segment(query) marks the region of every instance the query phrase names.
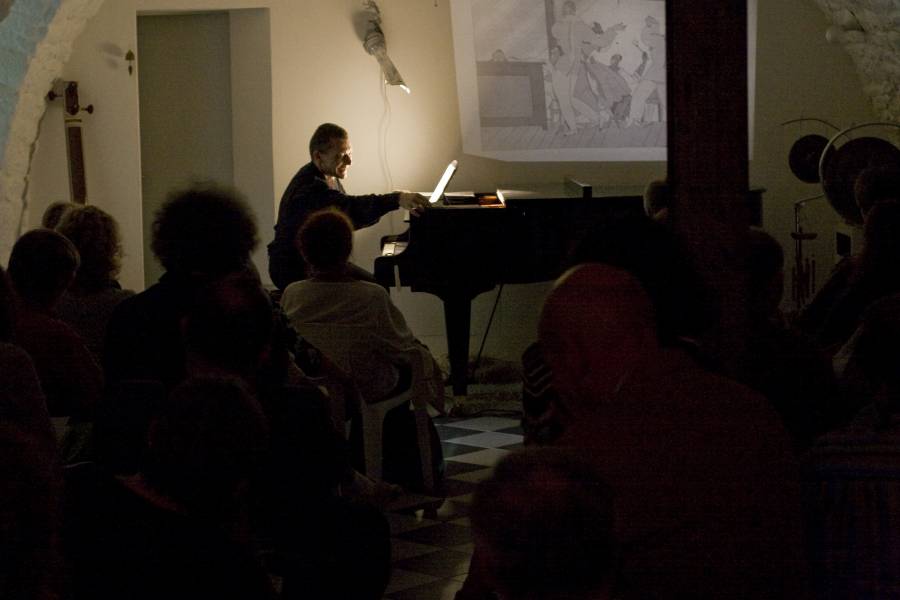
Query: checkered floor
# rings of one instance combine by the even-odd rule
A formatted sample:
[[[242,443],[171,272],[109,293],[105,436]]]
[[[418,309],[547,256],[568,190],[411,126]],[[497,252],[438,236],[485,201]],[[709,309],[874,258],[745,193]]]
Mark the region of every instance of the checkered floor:
[[[468,512],[475,486],[490,473],[492,466],[509,451],[522,446],[522,432],[517,418],[485,416],[476,418],[437,418],[435,422],[442,444],[446,466],[445,477],[446,499],[411,494],[403,496],[389,507],[387,511],[392,533],[393,569],[390,583],[384,598],[394,600],[452,600],[465,579],[473,549]]]

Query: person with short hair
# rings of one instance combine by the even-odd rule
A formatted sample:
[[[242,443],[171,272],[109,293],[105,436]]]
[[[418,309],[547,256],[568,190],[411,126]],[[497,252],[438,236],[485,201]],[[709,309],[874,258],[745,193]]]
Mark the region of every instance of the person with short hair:
[[[616,532],[622,547],[622,597],[663,598],[674,597],[725,598],[796,597],[805,587],[799,525],[799,485],[796,461],[781,419],[764,398],[740,384],[706,371],[682,346],[665,344],[659,318],[673,298],[651,291],[648,275],[597,262],[581,264],[562,274],[546,299],[539,322],[538,338],[557,393],[568,412],[562,434],[553,444],[576,449],[589,458],[615,492]]]
[[[10,278],[20,298],[25,304],[49,311],[53,309],[63,293],[73,281],[80,264],[79,253],[73,244],[64,236],[50,229],[36,229],[26,233],[17,240],[10,255],[8,270]]]
[[[13,291],[4,269],[0,266],[0,453],[3,457],[0,461],[0,597],[33,600],[59,597],[62,565],[58,551],[59,504],[62,485],[57,445],[40,382],[31,358],[22,348],[11,343],[13,336]]]
[[[20,301],[16,310],[14,342],[28,352],[35,363],[51,417],[75,417],[79,419],[90,419],[103,387],[103,373],[78,334],[56,316],[55,310],[59,299],[74,279],[79,265],[78,251],[68,239],[56,231],[44,228],[26,232],[14,245],[9,262],[9,275]]]
[[[280,202],[274,240],[268,245],[270,275],[275,286],[283,291],[290,283],[307,278],[306,264],[295,248],[296,233],[311,213],[326,207],[336,207],[346,212],[355,230],[375,224],[381,216],[398,208],[410,210],[415,216],[425,205],[427,200],[420,194],[404,191],[397,191],[387,194],[347,195],[342,184],[352,160],[352,149],[347,131],[340,126],[330,123],[324,123],[316,129],[309,142],[310,161],[297,172],[286,189]],[[355,277],[374,281],[373,275],[353,265],[352,271]]]
[[[429,350],[414,336],[401,312],[392,302],[386,290],[377,284],[354,277],[348,259],[352,250],[352,222],[346,214],[335,208],[327,208],[310,215],[298,233],[298,247],[309,268],[309,278],[289,285],[281,298],[281,304],[293,328],[302,335],[305,324],[314,323],[363,326],[378,338],[381,350],[365,373],[351,373],[366,401],[375,402],[387,397],[400,380],[400,372],[395,363],[399,362],[407,351],[416,351],[420,357],[428,385],[429,401],[443,411],[443,385],[441,372]]]

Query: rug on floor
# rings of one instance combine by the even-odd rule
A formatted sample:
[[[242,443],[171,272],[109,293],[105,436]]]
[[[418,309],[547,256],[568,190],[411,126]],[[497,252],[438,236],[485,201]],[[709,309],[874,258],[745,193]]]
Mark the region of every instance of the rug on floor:
[[[521,414],[521,367],[520,362],[485,356],[476,364],[474,359],[469,361],[468,376],[467,396],[455,398],[449,385],[445,389],[445,403],[448,408],[448,415],[455,417],[472,417],[488,415],[510,416],[517,419]],[[444,373],[449,373],[449,361],[447,356],[442,356],[438,361]]]

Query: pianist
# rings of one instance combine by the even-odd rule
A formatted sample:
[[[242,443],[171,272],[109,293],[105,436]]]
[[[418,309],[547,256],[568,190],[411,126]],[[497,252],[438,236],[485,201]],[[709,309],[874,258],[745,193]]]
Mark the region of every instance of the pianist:
[[[310,139],[309,148],[311,160],[298,171],[287,187],[280,202],[274,240],[268,246],[270,276],[275,286],[283,290],[289,283],[307,278],[306,266],[294,242],[301,226],[311,213],[327,207],[339,208],[350,217],[354,230],[372,225],[384,214],[401,207],[417,214],[426,203],[426,199],[418,193],[399,191],[387,194],[353,195],[346,194],[340,180],[344,178],[352,161],[352,149],[346,130],[336,124],[324,123],[318,127]],[[373,276],[355,265],[349,265],[356,278],[374,281]]]

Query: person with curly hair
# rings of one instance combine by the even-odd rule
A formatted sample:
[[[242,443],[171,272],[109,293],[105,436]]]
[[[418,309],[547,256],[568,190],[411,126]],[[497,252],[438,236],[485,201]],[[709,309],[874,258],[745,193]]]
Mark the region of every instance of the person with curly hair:
[[[111,383],[127,379],[140,379],[160,381],[169,389],[185,378],[185,362],[180,323],[199,288],[232,272],[253,269],[249,256],[258,244],[257,227],[253,213],[243,198],[235,191],[210,185],[197,185],[190,188],[173,192],[156,214],[152,227],[151,249],[165,270],[159,281],[144,291],[119,303],[110,320],[104,348],[104,367]]]
[[[68,211],[81,205],[67,201],[54,201],[47,207],[42,215],[40,227],[48,229],[56,229],[58,225]]]
[[[76,247],[81,257],[81,263],[74,280],[57,305],[58,316],[72,327],[82,338],[97,360],[101,360],[107,324],[114,309],[120,302],[135,294],[130,290],[123,290],[116,279],[121,268],[122,248],[118,225],[113,217],[101,209],[94,206],[79,206],[68,209],[55,230],[68,238]]]

